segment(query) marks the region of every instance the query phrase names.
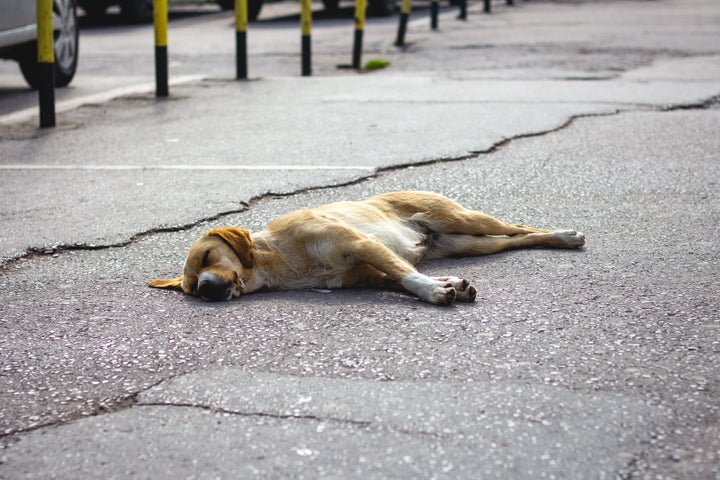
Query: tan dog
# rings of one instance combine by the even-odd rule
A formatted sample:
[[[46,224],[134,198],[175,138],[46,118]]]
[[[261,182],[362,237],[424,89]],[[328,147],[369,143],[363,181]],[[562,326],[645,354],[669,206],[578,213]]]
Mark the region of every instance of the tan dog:
[[[234,227],[213,229],[193,244],[187,256],[181,278],[149,281],[151,287],[180,289],[188,294],[211,300],[226,300],[260,290],[283,290],[311,288],[375,287],[404,289],[433,304],[452,305],[455,300],[473,302],[477,289],[467,281],[456,277],[431,278],[420,273],[412,266],[425,259],[493,254],[509,249],[538,246],[562,248],[575,248],[584,245],[584,236],[574,231],[541,229],[504,223],[488,215],[467,209],[440,195],[426,192],[395,192],[375,196],[360,202],[339,202],[312,209],[295,211],[272,221],[264,231],[254,233]]]

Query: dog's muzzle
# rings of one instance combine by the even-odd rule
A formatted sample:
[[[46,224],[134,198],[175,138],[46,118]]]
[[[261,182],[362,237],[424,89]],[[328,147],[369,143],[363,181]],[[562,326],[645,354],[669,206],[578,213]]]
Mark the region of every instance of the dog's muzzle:
[[[198,293],[200,297],[206,300],[216,301],[229,300],[232,298],[235,291],[234,283],[222,280],[209,273],[202,273],[198,280]]]

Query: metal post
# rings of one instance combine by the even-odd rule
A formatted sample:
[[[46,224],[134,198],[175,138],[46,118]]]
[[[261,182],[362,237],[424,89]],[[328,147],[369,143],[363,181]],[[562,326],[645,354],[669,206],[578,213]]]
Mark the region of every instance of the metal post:
[[[439,2],[439,0],[432,0],[430,5],[431,19],[431,30],[437,30],[438,28]]]
[[[462,20],[466,20],[467,18],[467,0],[459,0],[459,5],[460,13],[459,11],[458,19]]]
[[[53,0],[37,0],[37,54],[39,78],[39,104],[40,128],[54,127],[56,125],[55,112],[54,85],[54,43],[52,10]]]
[[[405,36],[407,25],[408,20],[412,9],[412,0],[403,0],[402,3],[401,12],[398,30],[397,38],[395,44],[398,46],[404,46],[405,42]]]
[[[235,19],[236,41],[236,80],[247,79],[247,37],[248,15],[248,0],[235,0]]]
[[[484,0],[484,13],[488,13],[487,14],[491,13],[491,0]]]
[[[365,23],[367,0],[356,0],[355,9],[355,23],[354,38],[353,51],[352,68],[357,69],[361,69],[361,61],[363,37]]]
[[[167,33],[168,25],[168,11],[167,0],[153,0],[154,29],[155,43],[155,58],[156,80],[156,97],[166,97],[169,95],[168,82],[168,57],[167,53],[168,37]]]
[[[302,76],[310,76],[312,72],[311,63],[311,39],[312,19],[311,0],[301,0],[301,64]]]

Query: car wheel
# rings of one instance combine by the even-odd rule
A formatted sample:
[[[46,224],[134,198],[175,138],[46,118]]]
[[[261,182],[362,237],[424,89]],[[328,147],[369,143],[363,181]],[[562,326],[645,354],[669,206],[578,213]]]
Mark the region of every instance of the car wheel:
[[[326,11],[334,12],[338,10],[339,6],[339,0],[322,0],[322,2]]]
[[[388,16],[394,13],[396,7],[395,0],[369,0],[368,5],[368,14],[375,16]]]
[[[248,18],[251,22],[257,20],[263,4],[263,0],[248,0]],[[235,0],[216,0],[216,3],[224,10],[230,10],[234,9]]]
[[[153,0],[124,0],[121,6],[121,10],[123,15],[128,21],[136,23],[145,23],[153,20]]]
[[[55,63],[54,61],[55,86],[60,87],[67,86],[73,78],[77,68],[78,60],[78,26],[76,9],[74,0],[53,0],[53,16],[59,19],[59,30],[55,32],[54,45]],[[30,86],[37,89],[40,83],[40,75],[37,58],[37,43],[33,43],[19,59],[20,69],[25,79]]]

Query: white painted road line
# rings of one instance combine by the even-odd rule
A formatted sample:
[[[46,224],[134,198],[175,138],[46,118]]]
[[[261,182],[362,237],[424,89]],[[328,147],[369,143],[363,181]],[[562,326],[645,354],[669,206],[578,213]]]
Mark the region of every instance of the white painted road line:
[[[186,171],[298,171],[321,170],[329,171],[336,170],[346,170],[375,171],[377,167],[356,165],[344,166],[322,165],[74,165],[60,164],[56,165],[50,164],[9,164],[0,166],[0,170],[22,170],[27,171],[54,170],[77,171],[134,171],[153,170]]]

